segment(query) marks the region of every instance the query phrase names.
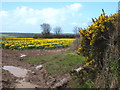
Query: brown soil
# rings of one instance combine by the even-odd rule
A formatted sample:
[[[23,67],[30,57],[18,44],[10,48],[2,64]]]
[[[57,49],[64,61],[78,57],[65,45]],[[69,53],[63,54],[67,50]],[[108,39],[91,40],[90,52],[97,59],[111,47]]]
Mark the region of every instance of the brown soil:
[[[14,88],[15,86],[16,80],[17,78],[13,75],[7,71],[6,70],[2,70],[2,87],[7,88]]]
[[[2,70],[2,84],[3,88],[31,88],[29,87],[34,88],[36,87],[41,88],[53,88],[60,87],[65,84],[70,80],[70,78],[69,74],[65,74],[61,76],[62,75],[56,76],[58,77],[49,76],[47,72],[44,67],[42,70],[39,70],[35,69],[35,67],[36,65],[21,61],[24,59],[22,58],[32,57],[36,57],[41,55],[45,55],[58,53],[63,52],[69,48],[65,48],[67,49],[63,49],[47,50],[36,49],[26,50],[14,50],[2,49],[2,66],[13,66],[20,67],[30,70],[25,78],[20,78],[16,77],[7,71],[6,70]],[[23,54],[27,55],[26,57],[22,57],[21,59],[20,55]]]

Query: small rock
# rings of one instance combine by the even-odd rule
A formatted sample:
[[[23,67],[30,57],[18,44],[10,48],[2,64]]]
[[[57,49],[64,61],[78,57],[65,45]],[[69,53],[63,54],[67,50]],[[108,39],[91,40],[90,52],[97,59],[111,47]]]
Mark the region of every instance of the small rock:
[[[26,57],[28,55],[21,54],[20,58],[21,57]]]
[[[76,69],[74,70],[78,72],[83,68],[80,67]]]
[[[33,71],[32,70],[32,74],[36,75],[37,74]]]
[[[43,69],[43,65],[39,65],[35,67],[37,68],[35,69],[39,69],[39,70]]]

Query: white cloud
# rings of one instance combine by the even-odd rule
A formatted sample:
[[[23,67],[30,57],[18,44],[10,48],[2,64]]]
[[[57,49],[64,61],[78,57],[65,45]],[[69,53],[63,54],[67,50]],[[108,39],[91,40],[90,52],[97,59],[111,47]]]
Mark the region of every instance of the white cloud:
[[[41,15],[45,17],[45,18],[49,18],[48,19],[52,17],[52,18],[59,14],[60,14],[59,11],[59,10],[51,8],[47,8],[45,9],[44,9],[40,11]]]
[[[5,17],[1,20],[4,21],[3,26],[3,30],[14,30],[12,29],[17,30],[23,30],[24,32],[25,28],[29,29],[27,28],[31,29],[35,28],[39,30],[40,28],[40,26],[39,25],[43,23],[48,23],[53,26],[64,25],[64,23],[69,22],[70,19],[74,17],[78,14],[77,11],[83,6],[79,3],[76,3],[72,4],[65,6],[61,8],[49,8],[39,9],[35,9],[25,6],[16,7],[16,8],[10,11],[0,11],[0,17]],[[72,25],[76,25],[78,23],[73,22]]]
[[[29,8],[25,7],[27,6],[23,6],[21,7],[17,7],[14,11],[16,15],[21,16],[26,16],[27,13],[26,13]],[[29,12],[29,11],[28,10],[28,12]]]
[[[3,16],[8,16],[8,12],[6,11],[2,11],[4,10],[0,11],[0,17]]]
[[[70,23],[74,26],[77,26],[79,24],[75,22]]]
[[[79,3],[75,3],[73,4],[69,5],[66,7],[73,11],[77,11],[83,6]]]
[[[28,24],[30,24],[35,25],[37,22],[37,18],[30,18],[26,19],[25,23]]]

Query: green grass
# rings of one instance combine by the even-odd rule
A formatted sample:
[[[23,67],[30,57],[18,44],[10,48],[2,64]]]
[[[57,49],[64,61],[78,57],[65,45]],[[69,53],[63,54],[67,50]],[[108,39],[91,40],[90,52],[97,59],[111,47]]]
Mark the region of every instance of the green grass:
[[[77,87],[75,88],[93,88],[92,85],[93,87],[93,82],[90,80],[88,80],[84,83],[86,84],[80,85],[79,84],[75,86]]]
[[[48,73],[53,75],[54,74],[58,74],[67,72],[72,71],[70,70],[77,66],[85,60],[82,56],[76,54],[71,50],[67,50],[67,51],[60,53],[59,53],[52,55],[42,56],[31,58],[29,58],[25,59],[25,61],[30,63],[33,64],[43,64],[48,72]]]
[[[1,37],[11,38],[14,37],[7,34],[0,34],[0,38]]]
[[[77,88],[75,89],[79,88],[77,89],[82,88],[87,88],[85,89],[89,88],[90,90],[90,88],[94,90],[97,90],[92,88],[94,88],[94,82],[93,84],[92,80],[86,80],[84,83],[80,84],[80,78],[76,78],[75,80],[75,78],[71,80],[68,84],[67,88]]]

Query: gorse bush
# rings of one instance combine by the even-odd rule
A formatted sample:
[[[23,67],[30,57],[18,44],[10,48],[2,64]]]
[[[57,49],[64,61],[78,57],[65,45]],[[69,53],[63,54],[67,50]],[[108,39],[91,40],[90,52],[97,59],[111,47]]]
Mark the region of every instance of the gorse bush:
[[[115,25],[117,19],[118,13],[108,16],[105,13],[103,9],[102,12],[101,16],[97,17],[99,18],[92,19],[92,25],[91,25],[84,29],[80,29],[81,44],[78,50],[78,54],[79,54],[83,55],[86,59],[86,66],[92,65],[92,66],[101,68],[102,69],[104,63],[103,59],[105,54],[106,49],[107,49],[110,37],[109,37],[112,32],[113,32],[115,28],[114,24]]]
[[[88,26],[88,27],[84,29],[80,29],[80,35],[81,39],[80,41],[80,45],[78,49],[78,54],[82,55],[86,58],[85,65],[83,65],[82,70],[81,70],[78,72],[74,72],[78,78],[80,83],[80,85],[87,85],[90,89],[91,87],[100,88],[119,88],[120,82],[119,77],[120,73],[119,73],[120,55],[120,11],[117,13],[109,16],[105,14],[104,10],[102,10],[102,13],[98,18],[92,19],[92,24]]]

